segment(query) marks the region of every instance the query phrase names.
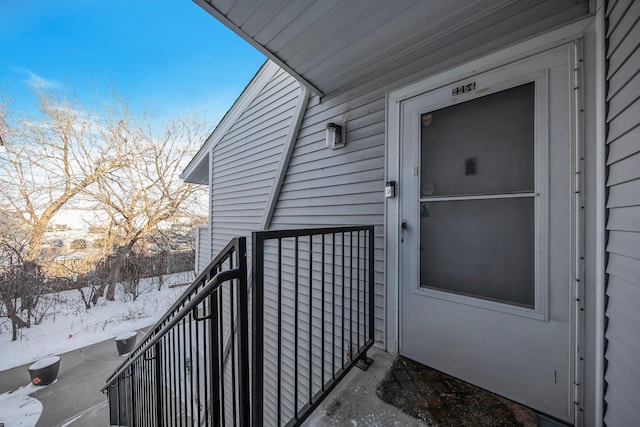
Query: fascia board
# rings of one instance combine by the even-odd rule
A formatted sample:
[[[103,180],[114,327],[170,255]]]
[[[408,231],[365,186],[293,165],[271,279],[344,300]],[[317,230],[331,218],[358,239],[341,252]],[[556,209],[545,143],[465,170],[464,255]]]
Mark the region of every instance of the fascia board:
[[[274,62],[281,68],[288,72],[292,76],[314,93],[320,97],[324,96],[323,91],[290,67],[273,52],[257,41],[243,30],[234,22],[218,10],[215,6],[204,0],[192,0],[219,21],[234,32],[259,51]]]
[[[195,182],[199,184],[200,180],[196,179],[197,172],[202,166],[203,162],[208,165],[208,154],[220,141],[226,133],[273,77],[279,69],[277,65],[268,59],[260,69],[216,127],[206,140],[203,145],[180,175],[180,178],[187,182]]]

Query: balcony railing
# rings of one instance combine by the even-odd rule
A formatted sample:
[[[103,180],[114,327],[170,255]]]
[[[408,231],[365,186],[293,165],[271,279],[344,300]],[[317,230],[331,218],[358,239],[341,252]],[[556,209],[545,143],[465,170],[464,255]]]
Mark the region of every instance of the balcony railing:
[[[248,325],[246,253],[246,238],[239,238],[231,241],[226,247],[195,280],[183,295],[151,330],[147,336],[108,380],[103,390],[108,394],[111,424],[123,426],[195,426],[231,424],[236,425],[249,425]]]
[[[374,327],[374,239],[372,226],[360,227],[257,232],[253,234],[252,287],[247,282],[246,243],[244,238],[233,239],[201,274],[108,380],[103,390],[108,394],[111,424],[123,426],[230,426],[300,425],[353,366],[367,367],[366,351],[373,345]]]
[[[258,232],[253,234],[254,254],[252,268],[254,274],[252,350],[260,357],[253,357],[252,395],[252,426],[273,425],[299,425],[305,420],[352,367],[359,363],[364,367],[370,362],[365,353],[374,343],[374,239],[373,226]]]

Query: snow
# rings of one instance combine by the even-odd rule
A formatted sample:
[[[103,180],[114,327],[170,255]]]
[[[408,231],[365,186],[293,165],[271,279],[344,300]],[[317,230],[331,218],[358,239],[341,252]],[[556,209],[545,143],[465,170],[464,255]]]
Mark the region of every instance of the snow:
[[[14,391],[0,394],[0,423],[4,423],[4,427],[31,427],[35,426],[42,412],[42,403],[29,395],[44,388],[41,385],[40,387],[29,384]]]
[[[59,362],[61,357],[57,356],[52,356],[42,359],[41,359],[31,365],[28,369],[31,370],[36,370],[51,366]]]
[[[193,274],[188,272],[165,276],[161,290],[157,291],[157,279],[141,279],[140,284],[140,294],[134,302],[119,287],[114,301],[100,300],[97,306],[86,310],[79,291],[71,290],[45,296],[45,300],[54,301],[40,324],[21,329],[18,341],[11,341],[11,325],[7,318],[0,319],[0,346],[2,353],[0,360],[0,371],[36,361],[28,369],[38,369],[55,363],[61,359],[57,355],[117,336],[131,336],[136,334],[135,330],[154,324],[187,288],[182,286],[169,286],[193,282]],[[6,427],[32,427],[36,425],[43,409],[41,402],[29,395],[45,387],[29,384],[14,391],[0,394],[0,422]]]
[[[119,335],[115,337],[115,340],[120,341],[124,341],[134,337],[138,334],[137,333],[136,331],[129,331],[131,332],[126,332]]]
[[[86,311],[79,290],[69,290],[47,296],[53,303],[40,324],[20,329],[18,341],[11,341],[11,322],[5,318],[0,319],[0,346],[2,353],[0,360],[0,371],[31,363],[37,360],[60,354],[143,328],[154,324],[187,288],[182,286],[170,287],[172,285],[191,283],[194,277],[192,272],[187,272],[164,276],[161,290],[157,292],[158,279],[141,279],[140,284],[140,296],[134,301],[118,287],[115,301],[106,301],[101,298],[97,305]]]

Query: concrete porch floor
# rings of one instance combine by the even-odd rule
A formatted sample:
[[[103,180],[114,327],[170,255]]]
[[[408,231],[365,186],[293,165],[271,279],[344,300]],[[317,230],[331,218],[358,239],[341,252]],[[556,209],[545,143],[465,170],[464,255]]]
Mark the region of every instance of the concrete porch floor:
[[[376,392],[377,387],[393,364],[394,356],[373,346],[367,353],[374,361],[366,372],[355,367],[331,393],[305,422],[303,426],[313,427],[336,426],[370,427],[403,426],[411,427],[428,426],[428,424],[404,413],[398,408],[383,401],[377,397]]]
[[[403,412],[397,407],[381,400],[376,393],[378,386],[383,380],[394,363],[395,356],[375,347],[368,352],[369,357],[373,358],[374,362],[366,372],[356,368],[351,371],[305,422],[303,426],[313,427],[336,426],[370,427],[403,426],[430,426],[427,422],[415,418]],[[565,427],[564,423],[560,424],[540,414],[537,414],[537,427]],[[489,425],[493,426],[514,425],[504,423],[496,419],[494,425],[492,420]],[[453,425],[442,422],[440,426]]]

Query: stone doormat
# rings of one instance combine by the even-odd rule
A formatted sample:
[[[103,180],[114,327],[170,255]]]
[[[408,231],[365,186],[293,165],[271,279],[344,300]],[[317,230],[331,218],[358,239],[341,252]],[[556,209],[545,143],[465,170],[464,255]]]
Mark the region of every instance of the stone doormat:
[[[470,426],[477,427],[538,426],[538,418],[534,411],[494,394],[403,357],[398,357],[377,388],[377,395],[384,401],[397,407],[409,415],[435,426]]]

